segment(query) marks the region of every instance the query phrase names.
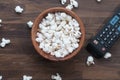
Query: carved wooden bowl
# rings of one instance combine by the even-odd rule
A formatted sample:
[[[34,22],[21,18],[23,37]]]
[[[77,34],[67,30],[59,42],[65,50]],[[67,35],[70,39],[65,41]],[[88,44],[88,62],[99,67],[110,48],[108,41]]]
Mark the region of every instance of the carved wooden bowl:
[[[61,7],[53,7],[55,8],[50,8],[46,10],[39,14],[40,15],[36,18],[31,31],[31,36],[33,45],[36,51],[42,56],[47,59],[54,61],[62,61],[67,60],[71,58],[77,54],[78,53],[79,53],[84,43],[85,37],[85,31],[84,26],[82,21],[77,14],[74,13],[74,12]],[[77,20],[80,26],[80,31],[82,34],[82,36],[80,38],[79,47],[73,51],[73,52],[66,56],[62,58],[58,58],[49,54],[45,52],[41,49],[39,47],[38,41],[37,43],[36,40],[35,40],[37,36],[36,34],[38,30],[39,24],[44,17],[47,16],[48,13],[55,13],[56,12],[64,12],[68,14],[69,15],[70,15]]]

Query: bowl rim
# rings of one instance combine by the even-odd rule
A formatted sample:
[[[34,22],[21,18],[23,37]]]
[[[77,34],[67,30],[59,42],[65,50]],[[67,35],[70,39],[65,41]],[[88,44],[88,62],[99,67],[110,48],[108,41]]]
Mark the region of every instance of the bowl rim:
[[[74,12],[65,8],[61,7],[52,7],[54,8],[50,8],[45,10],[38,15],[34,22],[31,32],[31,37],[32,43],[36,51],[43,57],[49,60],[54,61],[62,61],[67,60],[73,57],[77,54],[78,54],[78,53],[81,49],[84,43],[85,39],[85,28],[83,23],[79,16]],[[34,30],[36,27],[36,25],[38,30],[38,28],[39,24],[44,17],[49,13],[54,13],[55,12],[64,12],[71,16],[78,21],[78,22],[80,26],[80,31],[82,34],[82,36],[80,38],[79,47],[73,51],[73,52],[62,58],[58,58],[49,54],[45,52],[41,49],[37,46],[39,46],[37,42],[35,40],[36,36],[35,35],[37,32],[36,30],[36,33],[35,34],[35,30]]]

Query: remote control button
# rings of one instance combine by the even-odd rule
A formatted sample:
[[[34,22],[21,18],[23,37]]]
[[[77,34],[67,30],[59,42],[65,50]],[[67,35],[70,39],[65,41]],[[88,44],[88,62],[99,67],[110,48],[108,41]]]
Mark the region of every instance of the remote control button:
[[[120,21],[119,22],[120,24]]]
[[[102,51],[105,51],[107,49],[104,47],[102,47]]]
[[[108,38],[104,38],[105,42],[107,39]]]
[[[110,24],[114,25],[113,26],[117,23],[120,18],[116,15],[115,15],[110,22]]]
[[[97,42],[99,41],[95,40],[92,42],[97,45],[99,43]]]
[[[111,41],[109,41],[108,44],[111,44]]]
[[[115,28],[119,27],[117,26],[119,25],[115,25]]]
[[[111,38],[111,42],[113,39],[114,38]]]
[[[115,31],[114,27],[112,30],[113,31]]]
[[[100,34],[100,38],[101,37],[104,35]]]
[[[113,37],[114,38],[116,38],[115,34]]]
[[[104,41],[100,41],[101,44],[104,44]]]
[[[108,28],[105,28],[105,31],[108,31]]]
[[[105,28],[105,31],[108,31],[108,28]]]
[[[98,42],[100,39],[101,38],[97,38]]]
[[[109,36],[111,35],[107,35],[107,39]]]
[[[110,36],[112,33],[113,32],[109,32]]]
[[[116,31],[115,34],[118,35],[120,33]]]
[[[120,15],[120,13],[117,14]]]
[[[120,33],[120,27],[119,25],[118,30]]]
[[[108,46],[109,45],[105,45],[106,49]]]
[[[103,34],[105,34],[105,31],[103,31]]]
[[[106,26],[109,28],[112,26],[110,25]]]

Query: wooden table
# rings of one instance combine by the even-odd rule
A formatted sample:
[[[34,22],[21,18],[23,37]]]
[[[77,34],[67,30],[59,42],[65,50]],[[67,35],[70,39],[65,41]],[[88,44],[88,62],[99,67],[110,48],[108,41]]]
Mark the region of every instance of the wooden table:
[[[67,61],[61,62],[55,62],[49,61],[43,58],[39,55],[38,54],[33,47],[31,40],[30,33],[31,30],[27,27],[26,23],[30,20],[34,21],[38,14],[45,10],[45,9],[58,6],[62,6],[59,1],[60,0],[0,0],[0,17],[3,21],[2,27],[0,27],[0,39],[3,37],[8,38],[11,40],[11,44],[6,46],[5,48],[0,48],[0,75],[4,76],[3,77],[3,80],[22,80],[22,76],[24,75],[28,75],[33,76],[33,80],[51,80],[51,75],[54,74],[58,73],[62,76],[63,80],[120,80],[120,50],[119,52],[120,46],[120,40],[117,41],[110,51],[113,55],[112,58],[107,60],[103,59],[95,59],[95,65],[91,66],[90,67],[86,66],[86,58],[90,55],[85,49],[85,47],[89,39],[96,34],[97,31],[104,25],[104,21],[111,16],[116,8],[120,4],[120,0],[104,0],[100,3],[98,3],[94,0],[77,0],[79,3],[79,7],[80,8],[72,10],[78,15],[79,15],[84,23],[86,30],[86,40],[84,45],[80,53],[73,58]],[[23,13],[19,15],[15,13],[14,9],[18,4],[24,8],[24,12]]]

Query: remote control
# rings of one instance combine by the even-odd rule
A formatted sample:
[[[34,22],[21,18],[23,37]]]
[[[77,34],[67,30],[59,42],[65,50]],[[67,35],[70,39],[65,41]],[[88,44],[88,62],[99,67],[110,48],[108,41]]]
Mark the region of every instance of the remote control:
[[[86,46],[87,51],[91,53],[95,58],[102,58],[105,54],[105,53],[109,52],[109,50],[112,46],[117,40],[120,36],[120,7],[116,13],[115,11],[115,13],[108,21],[96,35],[96,37],[95,35],[92,39],[91,38],[89,43],[88,41],[87,48]]]

